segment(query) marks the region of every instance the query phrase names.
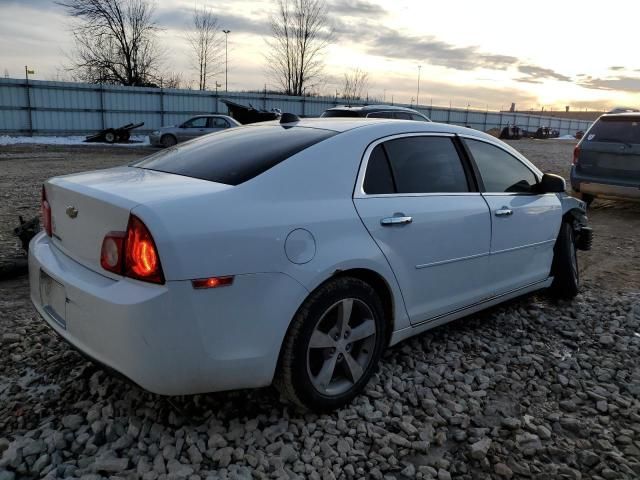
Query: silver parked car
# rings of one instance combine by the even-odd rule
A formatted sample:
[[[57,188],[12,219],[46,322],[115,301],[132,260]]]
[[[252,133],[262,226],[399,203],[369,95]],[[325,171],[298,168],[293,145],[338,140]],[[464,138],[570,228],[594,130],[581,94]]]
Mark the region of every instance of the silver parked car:
[[[235,127],[242,125],[232,117],[225,115],[199,115],[193,117],[181,124],[176,126],[163,127],[153,132],[149,136],[150,144],[156,146],[169,147],[181,142],[186,141],[204,135]]]
[[[571,173],[571,184],[574,191],[579,193],[583,200],[588,204],[596,197],[633,198],[640,199],[640,113],[627,113],[603,114],[590,128],[575,148]]]

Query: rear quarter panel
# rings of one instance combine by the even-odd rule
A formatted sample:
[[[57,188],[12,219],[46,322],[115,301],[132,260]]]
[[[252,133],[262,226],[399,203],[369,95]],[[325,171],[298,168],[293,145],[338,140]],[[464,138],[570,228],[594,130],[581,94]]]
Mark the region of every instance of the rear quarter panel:
[[[375,132],[360,132],[356,129],[335,136],[303,151],[244,184],[208,195],[177,201],[157,201],[136,207],[133,212],[143,219],[154,235],[166,276],[170,280],[183,280],[216,276],[274,272],[286,273],[311,292],[338,271],[356,268],[373,270],[384,278],[394,297],[395,329],[409,325],[407,315],[395,277],[385,258],[363,225],[355,209],[352,198],[353,190],[362,155]],[[302,264],[293,263],[287,257],[285,246],[286,237],[295,229],[305,229],[311,233],[315,242],[315,254],[311,260]]]

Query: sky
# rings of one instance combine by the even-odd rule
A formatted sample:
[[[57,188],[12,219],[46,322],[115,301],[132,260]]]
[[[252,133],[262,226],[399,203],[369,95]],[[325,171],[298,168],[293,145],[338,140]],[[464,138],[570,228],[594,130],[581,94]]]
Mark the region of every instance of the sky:
[[[445,105],[495,110],[508,108],[514,101],[519,110],[559,110],[568,105],[574,110],[594,109],[603,110],[618,106],[640,106],[640,57],[637,53],[636,25],[640,12],[640,2],[625,0],[592,1],[524,2],[489,0],[434,1],[430,0],[326,0],[333,37],[324,54],[324,75],[310,88],[317,94],[334,95],[342,89],[344,74],[358,68],[369,73],[367,96],[388,102]],[[23,78],[25,64],[36,71],[34,79],[50,80],[70,78],[70,57],[74,48],[70,21],[62,8],[50,0],[0,0],[0,74],[15,78]],[[269,75],[265,60],[266,42],[270,34],[269,19],[275,5],[274,0],[196,0],[198,5],[212,8],[222,28],[230,30],[228,61],[229,90],[276,89],[276,84]],[[196,79],[192,55],[185,37],[190,27],[195,0],[156,0],[156,21],[162,29],[158,39],[163,50],[162,61],[166,71],[180,72],[184,80]],[[218,81],[224,84],[224,68],[221,64]],[[418,73],[420,77],[420,92],[418,98]]]

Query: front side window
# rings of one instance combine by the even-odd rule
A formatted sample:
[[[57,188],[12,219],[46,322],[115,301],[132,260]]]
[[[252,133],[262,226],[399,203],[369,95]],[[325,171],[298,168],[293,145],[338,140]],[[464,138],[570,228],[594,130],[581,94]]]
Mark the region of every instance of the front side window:
[[[199,117],[188,120],[182,125],[186,128],[206,128],[207,124],[207,118],[205,117]]]
[[[466,174],[452,139],[448,137],[406,137],[385,142],[374,149],[370,157],[365,177],[364,190],[366,194],[399,193],[448,193],[469,192]]]
[[[537,183],[537,179],[533,172],[519,160],[512,155],[498,147],[481,141],[464,139],[477,166],[484,184],[486,192],[495,193],[535,193],[535,187]]]
[[[397,119],[406,120],[410,120],[412,119],[411,114],[410,114],[406,112],[395,112],[394,114],[394,118]]]
[[[427,121],[427,119],[420,115],[411,113],[411,120],[418,121]]]

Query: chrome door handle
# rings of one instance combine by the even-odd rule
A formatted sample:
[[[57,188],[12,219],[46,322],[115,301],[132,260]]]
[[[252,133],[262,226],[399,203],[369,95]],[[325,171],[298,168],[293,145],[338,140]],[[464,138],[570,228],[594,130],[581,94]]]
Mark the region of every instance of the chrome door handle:
[[[495,211],[495,215],[498,216],[509,216],[513,214],[513,210],[512,210],[505,206],[503,206],[503,207]]]
[[[387,217],[380,220],[381,226],[390,226],[397,225],[410,224],[413,220],[411,216],[396,215],[398,216]]]

